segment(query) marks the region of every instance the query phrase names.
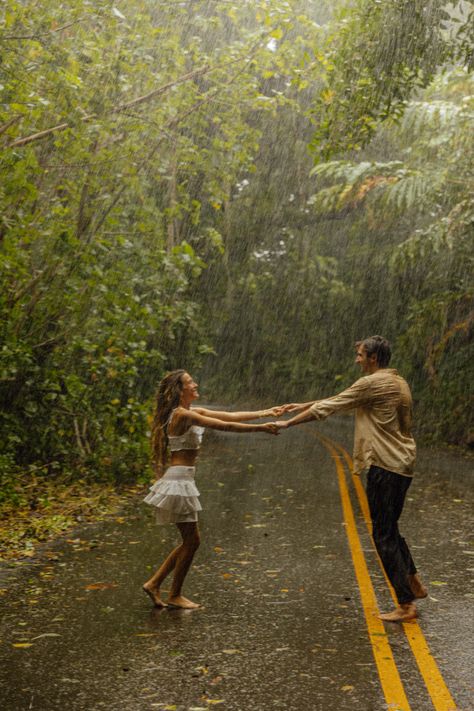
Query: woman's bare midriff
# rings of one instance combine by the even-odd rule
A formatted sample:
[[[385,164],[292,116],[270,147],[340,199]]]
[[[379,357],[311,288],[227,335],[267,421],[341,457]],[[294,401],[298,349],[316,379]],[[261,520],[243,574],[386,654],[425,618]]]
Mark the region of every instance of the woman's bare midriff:
[[[194,466],[198,455],[198,450],[179,450],[172,453],[170,459],[170,466]]]

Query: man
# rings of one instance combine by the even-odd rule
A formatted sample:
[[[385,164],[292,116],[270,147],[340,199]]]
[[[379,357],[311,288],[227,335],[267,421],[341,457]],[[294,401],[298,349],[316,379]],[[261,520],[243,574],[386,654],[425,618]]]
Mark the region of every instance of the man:
[[[415,442],[411,434],[412,400],[408,384],[394,369],[388,368],[391,356],[389,341],[380,336],[372,336],[357,343],[356,361],[365,375],[344,391],[333,397],[317,401],[289,406],[289,411],[301,412],[292,419],[276,423],[284,429],[307,421],[324,419],[333,414],[355,410],[354,455],[354,472],[359,475],[367,469],[367,494],[372,522],[372,535],[384,568],[397,596],[399,604],[393,612],[382,614],[380,619],[396,622],[402,622],[414,619],[417,615],[415,600],[427,597],[427,592],[417,574],[415,566],[406,542],[399,534],[398,525],[406,494],[412,480],[416,451]]]

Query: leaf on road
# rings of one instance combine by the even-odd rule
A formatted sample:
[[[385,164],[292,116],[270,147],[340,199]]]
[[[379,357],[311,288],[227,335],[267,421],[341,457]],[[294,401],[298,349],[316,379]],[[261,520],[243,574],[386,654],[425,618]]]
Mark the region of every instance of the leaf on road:
[[[222,650],[223,653],[228,655],[241,654],[242,652],[241,650],[237,649],[226,649]]]
[[[14,643],[11,645],[15,648],[28,648],[34,645],[31,644],[33,643]]]
[[[208,674],[209,673],[209,669],[207,667],[203,666],[200,666],[195,669],[195,670],[200,672],[204,675]]]
[[[341,687],[341,689],[342,691],[347,692],[354,690],[354,686],[350,685],[345,685]]]
[[[57,633],[44,633],[32,638],[32,641],[42,638],[47,637],[61,637],[61,634]]]
[[[222,576],[224,579],[229,579],[233,577],[233,574],[229,573],[223,573]]]
[[[219,546],[215,546],[214,548],[214,552],[217,553],[223,553],[224,551],[224,549],[223,548]]]
[[[430,585],[440,586],[444,586],[449,584],[447,582],[439,581],[430,581]]]
[[[96,582],[98,583],[92,583],[84,587],[86,588],[83,589],[92,591],[93,590],[102,590],[109,589],[117,587],[117,583]]]

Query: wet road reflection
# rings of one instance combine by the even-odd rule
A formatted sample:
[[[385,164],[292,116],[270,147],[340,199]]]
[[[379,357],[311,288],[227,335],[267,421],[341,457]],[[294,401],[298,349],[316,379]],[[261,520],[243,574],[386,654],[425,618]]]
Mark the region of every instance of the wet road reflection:
[[[195,611],[153,609],[139,587],[177,538],[173,528],[156,528],[150,509],[137,503],[121,516],[102,525],[83,529],[46,552],[39,562],[15,573],[2,600],[1,671],[3,708],[53,710],[67,706],[78,711],[103,708],[134,711],[140,709],[246,709],[377,710],[387,708],[369,637],[346,535],[334,462],[312,433],[318,430],[350,447],[350,431],[344,420],[316,428],[311,425],[287,431],[278,438],[207,433],[197,474],[204,511],[201,518],[202,542],[184,592],[204,606]],[[401,524],[431,595],[421,606],[420,626],[459,710],[472,708],[470,668],[473,653],[472,614],[473,547],[469,540],[473,482],[472,465],[458,456],[423,451]],[[402,627],[384,626],[410,706],[415,711],[434,708],[421,678]],[[380,609],[392,604],[354,495],[350,491],[362,546]]]

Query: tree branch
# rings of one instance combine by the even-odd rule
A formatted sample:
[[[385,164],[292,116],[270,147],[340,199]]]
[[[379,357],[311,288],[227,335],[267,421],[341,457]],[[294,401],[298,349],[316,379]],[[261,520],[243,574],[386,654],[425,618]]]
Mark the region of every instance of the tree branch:
[[[161,95],[171,88],[177,85],[200,76],[244,60],[246,57],[239,57],[222,64],[211,67],[207,65],[199,69],[191,71],[175,80],[130,101],[112,108],[110,112],[112,114],[121,112],[133,107],[149,101]],[[48,128],[25,137],[16,139],[6,147],[11,148],[20,147],[41,139],[56,132],[64,130],[70,126],[69,122],[64,122],[55,126]],[[260,46],[262,40],[252,47],[250,58],[247,58],[246,67],[254,57],[257,48]],[[97,114],[88,114],[81,119],[82,123],[98,118]],[[262,39],[264,39],[270,32],[266,32]],[[241,69],[236,76],[245,70]],[[205,98],[199,105],[207,100]]]
[[[40,33],[32,35],[18,36],[8,36],[0,38],[1,41],[30,40],[35,40],[39,38],[47,36],[54,33],[59,32],[69,27],[81,22],[83,22],[88,18],[83,18],[70,22],[65,25],[59,27],[48,31],[49,32]]]

